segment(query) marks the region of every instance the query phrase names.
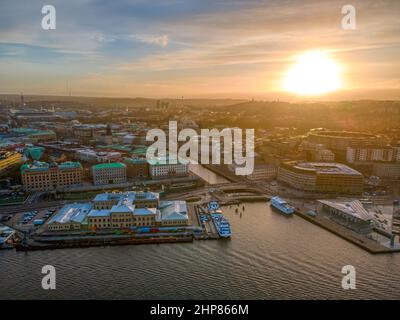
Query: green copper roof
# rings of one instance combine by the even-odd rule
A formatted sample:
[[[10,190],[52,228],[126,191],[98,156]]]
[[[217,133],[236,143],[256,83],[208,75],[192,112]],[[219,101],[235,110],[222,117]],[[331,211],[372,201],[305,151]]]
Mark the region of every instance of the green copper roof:
[[[35,162],[31,164],[26,164],[28,163],[23,164],[20,169],[21,173],[25,172],[26,170],[33,171],[47,171],[49,168],[49,164],[45,162],[43,162],[35,161]]]
[[[101,169],[118,168],[122,168],[126,167],[126,165],[122,163],[116,162],[112,163],[105,163],[99,164],[92,166],[93,171],[94,170]]]
[[[130,152],[130,154],[140,155],[141,154],[146,154],[147,150],[147,148],[139,148],[141,149],[136,149]]]
[[[61,169],[65,169],[78,168],[82,168],[81,163],[77,162],[63,162],[65,163],[61,163],[58,167]]]
[[[45,150],[45,148],[41,147],[29,147],[26,149],[26,153],[34,160],[40,160],[40,159],[43,154]]]
[[[54,131],[48,130],[39,130],[37,131],[32,133],[31,135],[35,136],[38,135],[44,135],[53,134],[51,135],[55,134]]]
[[[34,172],[45,171],[47,171],[50,167],[49,163],[37,161],[35,161],[31,164],[25,163],[20,168],[21,173],[25,172],[27,170]],[[65,162],[58,165],[58,168],[61,170],[76,168],[80,168],[82,167],[80,163],[78,162]]]

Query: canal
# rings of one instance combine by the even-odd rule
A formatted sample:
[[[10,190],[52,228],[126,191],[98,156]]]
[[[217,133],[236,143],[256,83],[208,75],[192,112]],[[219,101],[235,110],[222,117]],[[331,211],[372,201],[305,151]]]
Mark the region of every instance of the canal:
[[[189,166],[189,170],[194,174],[198,176],[210,184],[229,183],[229,181],[221,176],[220,176],[206,168],[199,164],[198,165],[190,164]]]

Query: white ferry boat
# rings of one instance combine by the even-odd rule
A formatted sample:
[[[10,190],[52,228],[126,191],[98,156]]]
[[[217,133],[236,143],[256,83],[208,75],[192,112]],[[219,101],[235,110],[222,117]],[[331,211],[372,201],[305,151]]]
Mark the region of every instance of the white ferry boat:
[[[292,215],[294,212],[294,207],[293,207],[286,202],[286,201],[282,199],[277,196],[276,196],[271,199],[271,206],[276,209],[282,213],[286,215]]]

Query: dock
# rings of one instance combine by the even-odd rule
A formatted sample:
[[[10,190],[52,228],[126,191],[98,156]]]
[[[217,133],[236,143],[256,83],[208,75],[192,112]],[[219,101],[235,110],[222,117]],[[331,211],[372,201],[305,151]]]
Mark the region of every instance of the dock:
[[[178,243],[187,242],[193,242],[193,236],[190,235],[180,236],[171,236],[127,237],[120,237],[122,238],[112,237],[106,238],[106,237],[78,239],[53,239],[53,241],[45,241],[29,240],[26,244],[21,243],[16,246],[16,251],[28,251],[45,250],[56,249],[75,248],[79,248],[101,246],[133,245],[146,244]]]
[[[367,238],[367,237],[349,229],[326,218],[318,216],[311,216],[307,214],[307,209],[296,209],[295,212],[296,215],[322,228],[359,247],[363,249],[372,254],[384,254],[391,253],[400,252],[400,248],[390,248],[386,247],[371,239]]]
[[[32,237],[25,239],[15,247],[17,251],[27,251],[46,250],[72,248],[98,247],[124,245],[155,244],[192,242],[195,240],[215,240],[220,238],[214,225],[211,220],[204,223],[201,222],[199,216],[199,206],[191,204],[187,206],[190,219],[190,225],[178,232],[169,233],[160,231],[152,233],[131,233],[125,234],[103,233],[88,235],[81,232],[68,232],[54,234],[52,233],[43,232]]]
[[[198,233],[193,236],[197,240],[215,240],[220,239],[220,238],[215,227],[213,222],[210,220],[202,222],[201,223],[200,216],[202,213],[203,207],[200,205],[196,205],[193,207],[194,211],[193,211],[196,217],[197,221],[199,227],[202,228],[202,233]]]

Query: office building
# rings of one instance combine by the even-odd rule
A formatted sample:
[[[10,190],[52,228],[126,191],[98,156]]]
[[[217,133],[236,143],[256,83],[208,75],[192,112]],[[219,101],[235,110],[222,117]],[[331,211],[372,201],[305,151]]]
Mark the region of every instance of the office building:
[[[347,147],[346,154],[346,159],[348,163],[357,163],[377,161],[382,162],[391,162],[396,160],[397,156],[397,149],[389,146],[372,146],[370,147]]]
[[[188,164],[181,163],[177,160],[170,163],[170,158],[159,158],[157,159],[148,160],[149,166],[149,173],[152,178],[161,178],[172,177],[187,176],[189,173],[189,168]]]
[[[99,164],[92,166],[92,170],[93,182],[96,185],[108,184],[112,184],[125,183],[127,180],[127,169],[125,164],[118,162],[112,163],[105,163]]]
[[[296,189],[307,191],[335,193],[361,194],[363,190],[363,177],[361,173],[343,164],[338,163],[320,162],[305,162],[289,161],[291,162],[286,162],[281,165],[278,172],[278,180],[283,183],[288,185]]]
[[[20,167],[22,181],[25,191],[48,191],[78,186],[82,184],[82,180],[83,168],[79,162],[65,162],[60,164],[52,163],[50,164],[45,162],[35,161],[30,164],[26,163]]]
[[[335,159],[338,161],[346,161],[346,152],[348,147],[356,147],[379,146],[385,146],[387,142],[386,138],[380,136],[367,133],[356,132],[340,131],[334,131],[323,129],[312,129],[307,133],[306,141],[310,144],[316,144],[323,145],[324,148],[332,151],[335,155]]]
[[[139,178],[148,177],[149,175],[149,165],[146,159],[142,158],[124,158],[124,163],[127,167],[127,174],[129,178]]]

